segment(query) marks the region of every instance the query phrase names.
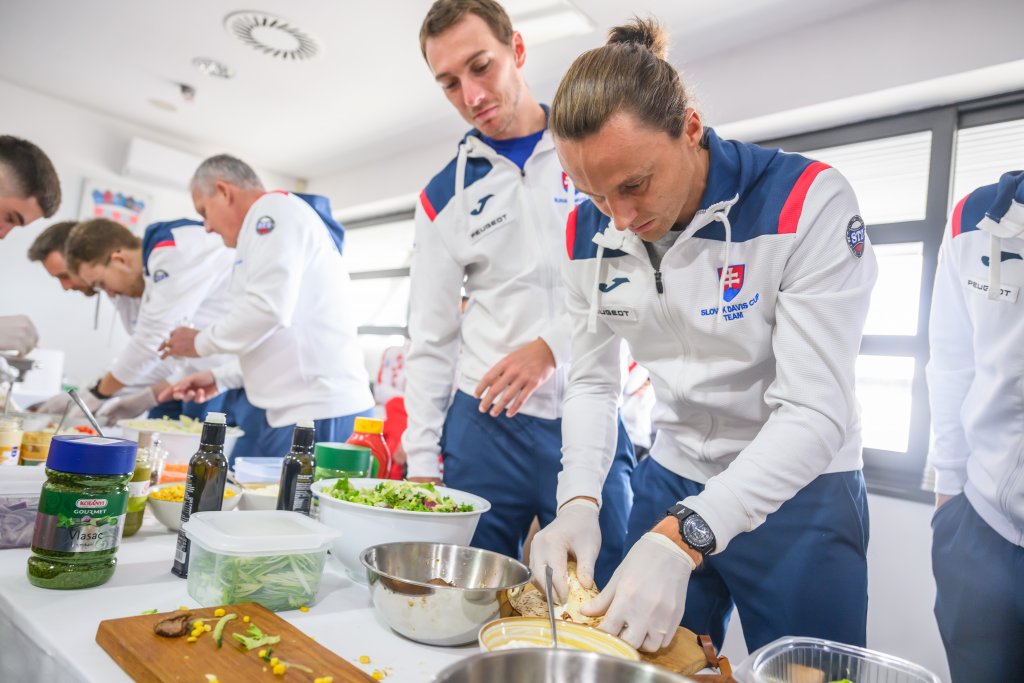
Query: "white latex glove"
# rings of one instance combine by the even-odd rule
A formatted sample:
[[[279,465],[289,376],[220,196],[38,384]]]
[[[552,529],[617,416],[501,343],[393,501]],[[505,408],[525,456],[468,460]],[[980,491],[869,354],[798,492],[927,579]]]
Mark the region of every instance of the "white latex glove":
[[[5,359],[0,358],[0,384],[9,384],[14,382],[17,378],[19,374],[17,370],[9,365]]]
[[[18,356],[23,356],[36,347],[38,340],[38,333],[33,323],[27,316],[21,315],[0,316],[0,351],[14,351]]]
[[[61,392],[50,398],[29,407],[29,411],[49,414],[62,415],[67,405],[72,404],[69,413],[69,418],[73,415],[83,416],[79,408],[74,403],[67,392]]]
[[[567,559],[570,554],[575,557],[577,565],[577,577],[584,588],[592,588],[595,563],[601,546],[601,535],[598,506],[592,501],[585,499],[574,499],[564,505],[550,524],[535,535],[530,550],[530,565],[535,585],[544,593],[545,566],[550,565],[553,570],[553,588],[555,601],[561,605],[569,599]]]
[[[113,424],[122,419],[129,419],[137,417],[159,404],[151,388],[147,388],[139,392],[115,397],[108,400],[103,404],[96,413],[97,419],[103,424]]]
[[[670,539],[660,533],[648,532],[638,540],[617,569],[606,587],[597,597],[582,608],[581,612],[587,616],[605,615],[599,628],[619,637],[635,648],[648,652],[654,652],[668,645],[674,636],[683,614],[689,577],[696,566],[692,558]]]

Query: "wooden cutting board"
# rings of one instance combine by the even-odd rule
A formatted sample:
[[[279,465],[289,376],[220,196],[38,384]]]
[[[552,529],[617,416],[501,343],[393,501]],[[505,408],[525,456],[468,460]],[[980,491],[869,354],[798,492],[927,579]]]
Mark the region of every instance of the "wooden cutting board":
[[[214,674],[221,683],[247,683],[251,681],[275,681],[312,682],[316,677],[333,676],[335,683],[363,683],[374,680],[355,666],[317,643],[290,624],[257,603],[222,606],[225,612],[238,614],[238,618],[227,623],[224,633],[223,646],[218,650],[210,632],[203,634],[193,643],[187,643],[187,636],[169,638],[156,635],[153,628],[156,624],[181,612],[144,615],[101,621],[95,640],[133,680],[160,683],[201,683],[207,680],[206,674]],[[265,633],[281,636],[281,643],[269,647],[279,659],[313,669],[312,674],[290,666],[283,677],[273,675],[269,664],[258,657],[258,648],[248,652],[229,634],[242,633],[250,626],[242,620],[245,615]],[[213,616],[215,607],[190,610],[193,616],[214,627],[219,619]]]

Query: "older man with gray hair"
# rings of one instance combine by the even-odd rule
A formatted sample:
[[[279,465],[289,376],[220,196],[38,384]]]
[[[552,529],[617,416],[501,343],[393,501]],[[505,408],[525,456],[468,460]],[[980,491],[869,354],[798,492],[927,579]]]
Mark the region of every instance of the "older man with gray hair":
[[[203,401],[224,390],[244,384],[250,402],[266,411],[266,430],[260,440],[262,453],[247,453],[242,455],[284,456],[288,451],[293,426],[300,420],[315,420],[316,441],[340,441],[350,436],[355,417],[372,415],[373,400],[356,335],[356,325],[350,301],[350,278],[342,257],[343,229],[331,216],[329,202],[323,197],[278,191],[267,192],[256,173],[243,161],[224,154],[204,160],[190,182],[195,209],[204,217],[207,230],[219,234],[226,245],[237,250],[230,286],[232,302],[228,315],[201,331],[180,326],[161,346],[165,356],[192,357],[226,353],[237,354],[240,363],[190,375],[165,393],[179,399]]]

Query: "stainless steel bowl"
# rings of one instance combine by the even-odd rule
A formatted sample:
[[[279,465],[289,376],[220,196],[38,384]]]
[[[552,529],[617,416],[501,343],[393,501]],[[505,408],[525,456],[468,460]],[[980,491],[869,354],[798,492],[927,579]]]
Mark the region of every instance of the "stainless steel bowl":
[[[363,551],[359,558],[366,569],[371,597],[376,610],[392,629],[411,640],[431,645],[452,646],[475,642],[481,627],[499,616],[499,596],[506,590],[523,585],[530,580],[530,570],[522,563],[495,552],[455,545],[419,542],[397,542],[373,546]]]
[[[450,666],[435,676],[432,683],[493,683],[499,681],[503,683],[603,683],[611,681],[618,683],[688,683],[690,679],[650,664],[629,661],[601,654],[563,649],[531,648],[487,653],[467,658]]]

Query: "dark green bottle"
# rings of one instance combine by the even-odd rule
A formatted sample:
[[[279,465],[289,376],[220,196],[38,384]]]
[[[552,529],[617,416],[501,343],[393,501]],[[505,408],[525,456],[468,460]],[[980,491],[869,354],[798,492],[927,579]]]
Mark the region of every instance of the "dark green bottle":
[[[300,421],[294,429],[291,451],[283,457],[277,510],[295,511],[309,516],[311,504],[311,487],[313,483],[316,466],[314,451],[315,428],[313,420]]]
[[[205,418],[199,449],[191,458],[186,479],[186,485],[181,518],[182,525],[187,521],[194,512],[218,511],[222,509],[228,466],[223,447],[226,433],[226,417],[224,413],[210,412]],[[190,542],[182,529],[179,533],[172,572],[183,579],[187,577]]]

